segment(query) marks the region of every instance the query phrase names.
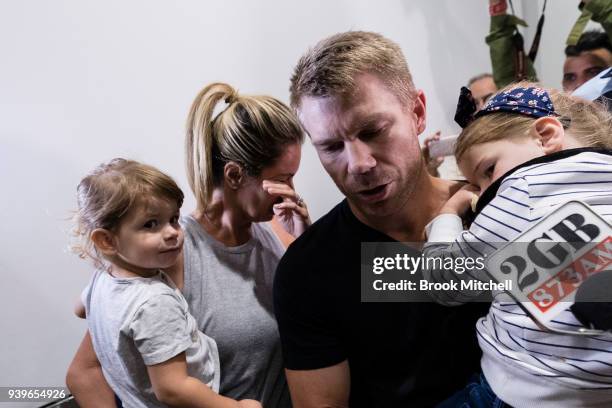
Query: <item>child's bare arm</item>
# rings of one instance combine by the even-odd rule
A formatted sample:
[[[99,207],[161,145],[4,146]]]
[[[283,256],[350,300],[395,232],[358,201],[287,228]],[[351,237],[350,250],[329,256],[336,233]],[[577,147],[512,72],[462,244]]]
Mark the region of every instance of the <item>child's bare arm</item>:
[[[469,184],[467,184],[457,191],[445,204],[440,210],[440,214],[453,214],[463,218],[467,212],[476,198],[477,201],[478,196],[476,195],[480,193],[479,188]]]
[[[159,401],[172,407],[199,408],[261,408],[261,404],[253,400],[247,400],[237,401],[220,395],[216,393],[206,385],[197,379],[188,375],[185,357],[185,352],[180,354],[162,363],[148,366],[147,369],[155,395]]]
[[[80,407],[85,408],[93,407],[100,408],[116,408],[116,406],[114,394],[104,378],[100,364],[94,351],[89,331],[87,331],[68,369],[66,377],[66,383],[71,393],[72,393]]]
[[[434,218],[427,227],[428,242],[423,246],[423,254],[426,259],[452,260],[447,267],[440,267],[440,263],[432,262],[422,270],[424,278],[435,283],[448,283],[447,289],[429,291],[430,295],[438,302],[449,306],[458,305],[472,300],[483,292],[477,288],[473,290],[471,285],[462,285],[462,281],[486,281],[491,279],[485,267],[486,257],[505,243],[513,240],[531,225],[529,205],[526,201],[525,192],[530,188],[524,178],[508,178],[499,188],[497,195],[478,215],[468,231],[464,230],[460,216],[466,212],[476,191],[473,187],[465,186],[456,193],[442,208],[438,217]],[[510,227],[498,222],[507,214],[511,214],[515,217]],[[462,262],[460,267],[456,261]]]

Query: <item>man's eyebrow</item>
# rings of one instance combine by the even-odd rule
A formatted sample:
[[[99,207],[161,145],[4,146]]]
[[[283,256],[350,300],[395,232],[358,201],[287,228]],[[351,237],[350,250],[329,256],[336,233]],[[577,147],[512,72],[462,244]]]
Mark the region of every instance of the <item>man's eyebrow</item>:
[[[583,70],[583,72],[585,72],[590,71],[595,69],[599,70],[603,70],[606,69],[606,66],[596,65],[592,65]]]
[[[382,112],[369,114],[363,118],[353,123],[350,128],[349,134],[355,134],[365,129],[371,128],[377,125],[381,122],[386,121],[388,122],[392,120],[392,116],[386,113]],[[332,144],[343,140],[343,137],[327,135],[320,140],[312,142],[314,146],[324,146]]]
[[[329,136],[329,137],[326,138],[321,140],[314,141],[311,143],[315,146],[324,146],[328,145],[341,141],[341,138]]]
[[[356,122],[354,126],[354,130],[360,130],[370,128],[378,124],[383,121],[391,121],[391,116],[385,113],[374,113],[367,116],[358,122]]]
[[[324,137],[319,140],[313,141],[311,143],[315,146],[325,146],[339,142],[340,142],[344,139],[340,136],[328,134],[327,133]]]

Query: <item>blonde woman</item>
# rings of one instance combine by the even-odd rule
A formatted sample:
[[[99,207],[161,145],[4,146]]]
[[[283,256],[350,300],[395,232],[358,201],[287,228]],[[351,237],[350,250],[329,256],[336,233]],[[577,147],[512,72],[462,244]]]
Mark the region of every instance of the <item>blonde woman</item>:
[[[271,291],[275,269],[285,249],[279,238],[280,228],[273,229],[267,222],[276,214],[278,222],[284,231],[294,237],[302,233],[310,222],[306,206],[293,189],[292,179],[299,167],[303,134],[297,119],[287,106],[272,97],[239,95],[230,85],[216,82],[204,88],[194,100],[187,122],[186,157],[188,181],[198,203],[195,211],[181,219],[185,239],[182,256],[174,267],[166,271],[183,293],[200,328],[217,342],[221,367],[220,394],[236,399],[250,398],[260,401],[266,407],[291,407],[283,370],[278,332],[272,309]],[[115,399],[104,381],[87,333],[69,369],[66,382],[82,407],[107,401],[106,406],[113,406]]]

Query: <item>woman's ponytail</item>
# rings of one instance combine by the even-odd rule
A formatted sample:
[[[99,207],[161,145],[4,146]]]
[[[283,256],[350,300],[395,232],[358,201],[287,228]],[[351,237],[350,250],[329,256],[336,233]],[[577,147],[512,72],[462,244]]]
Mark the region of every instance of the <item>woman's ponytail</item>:
[[[237,99],[236,91],[229,85],[224,83],[213,83],[202,89],[193,102],[189,114],[186,127],[186,166],[188,181],[197,201],[198,205],[205,205],[209,202],[214,185],[213,164],[213,152],[215,144],[219,142],[213,128],[215,108],[220,101],[231,103]]]

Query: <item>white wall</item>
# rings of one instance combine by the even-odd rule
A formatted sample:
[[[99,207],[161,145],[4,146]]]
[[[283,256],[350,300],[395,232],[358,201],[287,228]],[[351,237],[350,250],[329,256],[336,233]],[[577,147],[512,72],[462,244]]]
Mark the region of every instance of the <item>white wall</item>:
[[[89,266],[67,251],[70,212],[75,206],[75,188],[81,176],[100,162],[118,156],[133,158],[158,166],[176,178],[186,191],[188,187],[182,170],[183,123],[192,98],[205,83],[218,80],[230,82],[246,93],[267,93],[288,101],[288,79],[294,64],[305,49],[330,33],[352,29],[377,30],[402,45],[418,86],[424,89],[428,98],[429,132],[439,129],[446,133],[458,130],[452,121],[458,89],[473,74],[491,70],[484,38],[488,30],[487,1],[479,0],[300,1],[164,1],[2,0],[0,6],[0,175],[3,184],[0,205],[0,317],[0,385],[62,385],[67,366],[86,326],[70,314],[72,305],[89,277]],[[564,37],[577,13],[575,0],[548,2],[550,10],[540,54],[541,77],[548,85],[559,85]],[[308,203],[314,219],[321,216],[342,198],[320,165],[307,141],[296,186]],[[534,14],[528,18],[535,25],[538,10],[528,4],[521,8]],[[189,198],[183,210],[193,209],[193,200]]]

